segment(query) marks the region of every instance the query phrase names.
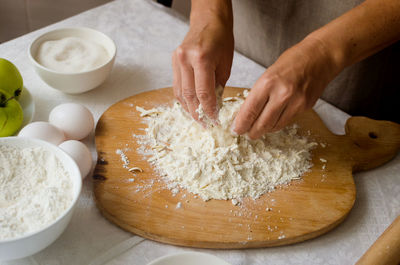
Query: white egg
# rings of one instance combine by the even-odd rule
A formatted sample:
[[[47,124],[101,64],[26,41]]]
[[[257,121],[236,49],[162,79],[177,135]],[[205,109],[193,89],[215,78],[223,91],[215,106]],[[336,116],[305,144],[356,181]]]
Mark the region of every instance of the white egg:
[[[49,118],[49,122],[63,131],[67,139],[72,140],[80,140],[88,136],[93,129],[94,125],[94,119],[92,114],[85,106],[75,103],[66,103],[56,106],[50,113]]]
[[[65,140],[65,137],[63,132],[59,129],[51,124],[47,122],[44,122],[40,121],[38,122],[34,122],[27,125],[23,128],[21,130],[18,135],[18,136],[23,137],[40,139],[49,142],[53,144],[58,145]]]
[[[87,147],[86,146],[86,145],[79,141],[75,140],[69,140],[60,144],[59,147],[63,150],[73,158],[77,164],[81,172],[82,177],[83,179],[87,176],[90,171],[92,167],[92,158],[91,153]]]

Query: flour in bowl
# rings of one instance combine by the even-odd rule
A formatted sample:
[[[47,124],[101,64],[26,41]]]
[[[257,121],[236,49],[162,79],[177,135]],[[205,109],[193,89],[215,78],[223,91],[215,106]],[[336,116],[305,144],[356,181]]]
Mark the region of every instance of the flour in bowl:
[[[149,160],[169,183],[170,188],[182,188],[199,195],[205,200],[214,199],[240,199],[246,197],[257,198],[267,192],[274,190],[277,185],[286,184],[295,179],[300,179],[302,174],[311,169],[311,149],[318,144],[309,141],[304,137],[297,135],[297,125],[289,126],[280,131],[264,135],[261,139],[252,141],[243,136],[234,136],[230,131],[230,127],[235,116],[244,100],[238,96],[224,99],[219,114],[220,125],[205,129],[191,118],[177,102],[171,107],[160,107],[149,110],[137,107],[148,125],[145,136],[138,137],[138,141],[152,148],[152,155]]]
[[[49,151],[41,147],[29,148],[21,148],[4,145],[0,145],[0,240],[16,238],[41,229],[56,220],[71,205],[73,196],[72,189],[73,185],[69,175],[57,157]]]

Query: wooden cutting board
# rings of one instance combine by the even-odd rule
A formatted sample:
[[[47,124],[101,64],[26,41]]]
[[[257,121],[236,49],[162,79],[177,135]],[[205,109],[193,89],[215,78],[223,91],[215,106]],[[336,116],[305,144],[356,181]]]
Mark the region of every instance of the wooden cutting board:
[[[315,141],[325,143],[326,147],[319,146],[313,150],[313,167],[311,171],[303,175],[303,179],[293,182],[255,200],[245,198],[240,206],[234,206],[231,201],[217,200],[204,201],[194,195],[182,190],[175,197],[166,187],[143,156],[136,151],[139,146],[132,134],[144,134],[145,124],[141,123],[141,118],[134,106],[140,106],[146,109],[161,105],[173,104],[173,93],[171,88],[165,88],[132,96],[113,105],[101,116],[96,128],[95,139],[99,157],[94,174],[94,192],[97,205],[103,215],[109,220],[124,229],[146,238],[161,242],[177,245],[204,248],[251,248],[284,245],[302,241],[322,235],[341,223],[353,207],[356,191],[352,173],[377,167],[394,157],[400,148],[400,124],[384,121],[377,121],[362,117],[353,117],[346,122],[346,135],[342,136],[334,135],[328,130],[315,112],[311,110],[298,116],[295,121],[300,127],[300,134],[308,136]],[[137,166],[143,169],[143,173],[132,174],[123,165],[118,149],[122,149],[130,162],[129,167]],[[223,96],[234,96],[244,89],[227,87]],[[320,158],[327,159],[326,163],[321,162]]]

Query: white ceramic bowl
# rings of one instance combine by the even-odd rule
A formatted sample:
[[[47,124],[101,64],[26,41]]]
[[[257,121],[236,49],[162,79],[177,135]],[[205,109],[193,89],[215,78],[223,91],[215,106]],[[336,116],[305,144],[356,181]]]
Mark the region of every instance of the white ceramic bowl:
[[[219,258],[215,256],[209,254],[197,252],[182,252],[184,253],[173,254],[164,256],[157,259],[147,264],[149,265],[230,265],[230,264]]]
[[[78,198],[81,191],[82,183],[81,175],[78,166],[69,155],[56,146],[41,140],[28,138],[16,137],[6,137],[4,138],[0,138],[0,145],[7,145],[21,147],[42,147],[52,152],[60,160],[64,167],[70,174],[73,185],[73,200],[67,210],[52,223],[39,230],[17,238],[4,240],[0,240],[0,261],[22,258],[35,254],[48,246],[58,238],[65,229],[70,221]]]
[[[113,40],[103,33],[93,29],[82,27],[77,27],[75,28],[61,28],[43,34],[35,39],[31,44],[28,51],[29,58],[39,76],[50,86],[65,93],[74,94],[82,93],[90,90],[98,86],[103,83],[110,73],[114,63],[116,54],[116,46]],[[103,46],[109,55],[110,56],[106,63],[94,69],[76,73],[64,73],[55,71],[45,67],[38,63],[36,57],[39,47],[44,41],[61,39],[65,37],[77,37],[93,41]]]

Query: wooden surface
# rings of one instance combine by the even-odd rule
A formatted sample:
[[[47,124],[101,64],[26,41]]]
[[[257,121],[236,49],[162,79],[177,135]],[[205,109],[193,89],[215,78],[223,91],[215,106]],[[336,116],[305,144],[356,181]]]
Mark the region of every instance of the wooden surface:
[[[136,140],[132,134],[143,135],[145,126],[134,106],[140,106],[146,109],[161,105],[170,105],[173,101],[172,88],[165,88],[136,95],[119,102],[109,108],[101,117],[96,128],[96,144],[99,157],[94,176],[94,191],[97,206],[105,217],[122,228],[149,239],[177,245],[205,248],[251,248],[284,245],[298,242],[318,236],[327,232],[344,220],[354,204],[356,191],[352,172],[376,167],[391,159],[398,152],[400,145],[400,125],[391,122],[377,121],[362,117],[354,117],[349,119],[346,125],[346,136],[336,136],[329,131],[314,111],[308,111],[298,116],[295,121],[300,127],[300,133],[304,135],[310,134],[310,139],[327,144],[325,148],[319,146],[313,150],[313,167],[311,171],[303,175],[303,179],[293,182],[255,200],[245,198],[240,206],[233,206],[231,201],[213,200],[206,202],[183,190],[174,197],[143,156],[138,153]],[[143,169],[143,173],[133,174],[123,167],[120,155],[115,152],[121,148],[130,160],[130,167],[137,166]],[[240,88],[226,88],[223,96],[233,96],[243,90]],[[320,158],[328,160],[324,171]],[[182,208],[175,208],[180,201]]]
[[[384,232],[378,239],[359,260],[355,265],[396,265],[400,264],[400,216],[398,216],[388,228]]]

